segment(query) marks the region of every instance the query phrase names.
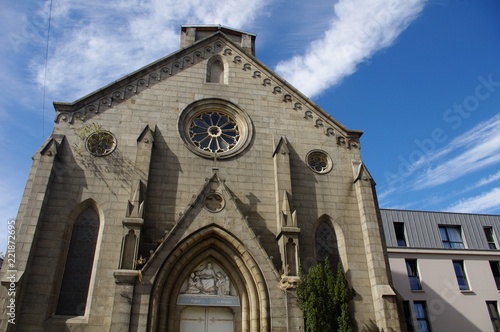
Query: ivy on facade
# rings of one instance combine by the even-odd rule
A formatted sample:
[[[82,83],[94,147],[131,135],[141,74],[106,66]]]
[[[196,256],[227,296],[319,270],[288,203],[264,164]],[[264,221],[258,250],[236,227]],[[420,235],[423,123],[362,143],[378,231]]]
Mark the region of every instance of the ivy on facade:
[[[327,259],[324,263],[319,263],[311,267],[306,274],[302,274],[299,282],[297,286],[297,293],[300,305],[304,315],[306,332],[314,332],[318,331],[327,332],[333,331],[346,332],[352,332],[352,322],[349,307],[349,303],[352,299],[354,295],[354,291],[350,288],[341,264],[339,263],[336,274]]]

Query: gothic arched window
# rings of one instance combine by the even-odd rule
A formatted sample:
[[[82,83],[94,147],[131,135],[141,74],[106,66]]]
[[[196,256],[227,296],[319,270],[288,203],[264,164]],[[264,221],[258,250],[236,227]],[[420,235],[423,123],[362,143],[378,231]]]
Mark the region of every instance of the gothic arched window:
[[[85,312],[96,247],[99,228],[99,218],[97,212],[90,206],[79,215],[74,224],[63,276],[56,312],[57,315],[70,315],[83,316]]]
[[[207,70],[206,81],[209,83],[226,83],[225,78],[224,68],[224,64],[222,60],[221,61],[220,56],[214,56],[208,61],[207,66]]]
[[[328,258],[329,262],[335,271],[340,261],[340,257],[338,248],[337,239],[335,232],[331,225],[326,221],[322,221],[317,228],[315,237],[316,247],[316,254],[318,262],[324,262]]]

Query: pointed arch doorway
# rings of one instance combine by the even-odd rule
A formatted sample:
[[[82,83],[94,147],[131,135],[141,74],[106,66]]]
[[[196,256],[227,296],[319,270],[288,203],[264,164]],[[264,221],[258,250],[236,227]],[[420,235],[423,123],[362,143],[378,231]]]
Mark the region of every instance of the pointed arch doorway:
[[[269,296],[265,281],[259,266],[250,253],[246,246],[225,230],[215,225],[210,225],[195,232],[176,245],[168,254],[157,274],[151,291],[149,325],[149,331],[213,331],[225,331],[244,332],[269,330]],[[229,288],[212,288],[218,280],[208,278],[200,273],[199,278],[205,280],[195,280],[193,273],[209,268],[208,263],[211,263],[216,275],[220,272],[229,279]],[[211,272],[206,274],[214,276]],[[220,327],[215,330],[216,325]]]
[[[234,332],[234,328],[235,314],[239,316],[240,312],[240,298],[232,280],[224,269],[211,259],[201,262],[195,269],[190,271],[189,275],[184,281],[182,285],[178,296],[177,303],[181,308],[179,327],[179,332]]]

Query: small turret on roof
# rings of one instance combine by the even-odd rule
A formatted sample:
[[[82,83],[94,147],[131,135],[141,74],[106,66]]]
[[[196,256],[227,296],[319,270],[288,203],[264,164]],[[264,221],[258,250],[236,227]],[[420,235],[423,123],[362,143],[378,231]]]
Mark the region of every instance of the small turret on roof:
[[[239,30],[219,25],[181,25],[181,48],[186,48],[198,41],[216,33],[219,31],[223,33],[233,42],[240,46],[246,52],[254,56],[255,56],[255,43],[256,35]]]

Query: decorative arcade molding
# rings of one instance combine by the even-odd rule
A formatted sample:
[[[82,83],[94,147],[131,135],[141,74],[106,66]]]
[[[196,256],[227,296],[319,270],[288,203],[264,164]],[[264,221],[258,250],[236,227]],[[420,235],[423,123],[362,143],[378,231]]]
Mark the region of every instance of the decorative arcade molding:
[[[232,46],[222,39],[217,39],[207,45],[202,46],[189,52],[183,50],[159,61],[124,78],[109,86],[95,92],[94,94],[97,98],[89,101],[79,100],[75,104],[67,103],[54,103],[56,110],[55,123],[66,122],[73,124],[76,119],[85,120],[87,115],[100,113],[138,94],[145,89],[158,83],[202,61],[209,59],[212,55],[217,54],[231,58],[231,62],[241,66],[241,70],[250,74],[254,79],[259,80],[264,87],[269,87],[274,95],[279,96],[283,103],[289,103],[294,111],[304,111],[304,119],[311,122],[315,127],[323,131],[326,136],[336,138],[336,143],[349,149],[360,149],[358,137],[347,137],[341,134],[344,130],[319,115],[314,111],[314,107],[308,107],[308,102],[292,95],[281,84],[274,82],[270,77],[264,77],[263,70],[248,62],[244,62],[242,55],[235,55]],[[120,86],[116,88],[111,87],[116,84]]]

